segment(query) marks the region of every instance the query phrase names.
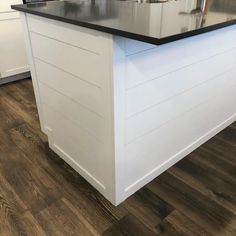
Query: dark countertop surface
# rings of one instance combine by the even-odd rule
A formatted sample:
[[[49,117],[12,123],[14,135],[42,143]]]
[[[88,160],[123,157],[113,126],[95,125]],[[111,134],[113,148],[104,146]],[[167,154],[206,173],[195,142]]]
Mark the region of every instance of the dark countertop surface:
[[[231,25],[236,24],[236,0],[161,0],[157,2],[159,0],[130,0],[126,1],[122,0],[65,0],[63,1],[55,1],[17,5],[12,6],[13,9],[36,15],[85,27],[101,31],[158,45],[199,34]],[[150,4],[148,1],[155,2]]]

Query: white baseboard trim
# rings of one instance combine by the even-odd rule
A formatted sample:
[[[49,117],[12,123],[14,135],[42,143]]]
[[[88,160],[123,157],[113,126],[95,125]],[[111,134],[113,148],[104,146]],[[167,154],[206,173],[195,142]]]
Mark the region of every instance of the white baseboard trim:
[[[21,73],[13,76],[5,77],[0,79],[0,85],[1,85],[12,82],[19,80],[25,79],[31,77],[31,76],[30,72],[23,72],[25,73]]]

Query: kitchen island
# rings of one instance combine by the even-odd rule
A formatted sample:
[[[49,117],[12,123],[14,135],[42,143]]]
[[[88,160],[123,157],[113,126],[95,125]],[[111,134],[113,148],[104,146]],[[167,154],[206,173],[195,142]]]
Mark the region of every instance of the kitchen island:
[[[230,124],[236,120],[236,7],[233,1],[210,1],[182,0],[151,3],[144,2],[109,0],[91,0],[77,1],[57,1],[13,6],[14,10],[20,10],[24,27],[26,43],[41,127],[44,133],[48,135],[50,147],[62,158],[77,171],[113,204],[117,205],[128,197]]]

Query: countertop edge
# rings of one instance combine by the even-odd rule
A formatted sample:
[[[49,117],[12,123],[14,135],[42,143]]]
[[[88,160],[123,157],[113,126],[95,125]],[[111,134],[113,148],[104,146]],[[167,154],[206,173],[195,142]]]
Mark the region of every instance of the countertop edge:
[[[161,39],[153,38],[155,37],[150,37],[139,34],[131,33],[129,32],[103,26],[101,26],[86,22],[72,20],[72,19],[65,18],[50,14],[40,12],[32,11],[28,9],[25,9],[21,7],[19,7],[23,5],[11,5],[11,8],[18,11],[27,13],[43,17],[54,20],[56,20],[67,23],[91,29],[100,31],[106,33],[108,33],[127,38],[139,41],[156,45],[161,45],[165,44],[190,37],[202,34],[209,32],[229,26],[235,25],[236,23],[236,19],[234,20],[216,24],[211,26],[209,26],[191,31],[166,37]]]

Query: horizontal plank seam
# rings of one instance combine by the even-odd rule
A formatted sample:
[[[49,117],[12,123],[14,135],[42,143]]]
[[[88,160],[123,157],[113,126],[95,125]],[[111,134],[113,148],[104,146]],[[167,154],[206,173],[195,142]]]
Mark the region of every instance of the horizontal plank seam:
[[[213,96],[208,99],[195,106],[180,114],[176,116],[172,119],[167,121],[159,126],[137,137],[136,137],[130,141],[126,143],[125,142],[125,146],[127,146],[131,144],[136,142],[137,139],[140,139],[144,137],[145,136],[157,131],[159,129],[164,126],[170,122],[174,119],[175,119],[184,115],[190,111],[194,110],[207,102],[213,99],[216,96]],[[236,84],[234,84],[233,87],[236,87]]]
[[[170,74],[172,74],[178,71],[180,71],[193,65],[199,64],[199,63],[210,60],[210,59],[214,58],[223,54],[225,54],[229,52],[231,53],[233,52],[231,51],[236,49],[236,46],[227,50],[210,56],[205,58],[186,65],[174,70],[172,70],[157,77],[155,77],[146,81],[139,83],[136,85],[129,87],[126,88],[126,93],[128,93],[130,89],[131,90],[148,83],[151,82],[153,82],[155,80],[162,79],[162,77],[164,77]]]
[[[92,133],[92,132],[85,128],[85,126],[83,126],[74,120],[66,116],[52,107],[52,106],[49,105],[44,102],[42,102],[42,104],[50,108],[50,109],[64,117],[65,119],[70,121],[75,125],[82,129],[83,130],[95,139],[100,143],[104,144],[104,141],[101,140]]]
[[[131,115],[126,117],[125,119],[127,120],[133,117],[150,109],[153,108],[158,105],[172,99],[193,89],[198,87],[203,84],[215,79],[226,73],[228,73],[229,72],[234,70],[231,70],[235,68],[235,66],[233,66],[231,67],[227,70],[218,74],[214,77],[211,78],[196,85],[187,89],[188,90],[185,90],[179,93],[174,95],[175,96],[171,96],[163,100],[162,100],[159,102],[147,107],[144,109],[140,111],[136,112]]]
[[[57,90],[56,90],[47,84],[39,80],[39,84],[40,83],[52,90],[55,91],[55,92],[60,94],[70,100],[84,108],[93,113],[99,117],[104,119],[104,116],[103,115],[98,113],[95,111],[94,111],[85,105],[81,103],[80,103],[77,101],[73,99],[67,95],[66,95],[61,92]],[[43,99],[40,100],[43,101]]]
[[[40,36],[46,38],[62,43],[66,45],[74,47],[84,51],[88,51],[87,52],[97,55],[98,56],[102,53],[96,52],[95,52],[91,50],[84,48],[78,46],[67,42],[65,41],[54,38],[47,35],[42,34],[34,31],[30,30],[30,33],[32,33]]]
[[[82,78],[76,75],[61,68],[56,66],[56,65],[53,64],[42,59],[35,56],[34,55],[34,59],[38,60],[57,69],[64,72],[65,73],[70,75],[77,79],[81,80],[81,81],[86,83],[94,87],[96,87],[100,89],[101,89],[101,86],[98,85]]]

